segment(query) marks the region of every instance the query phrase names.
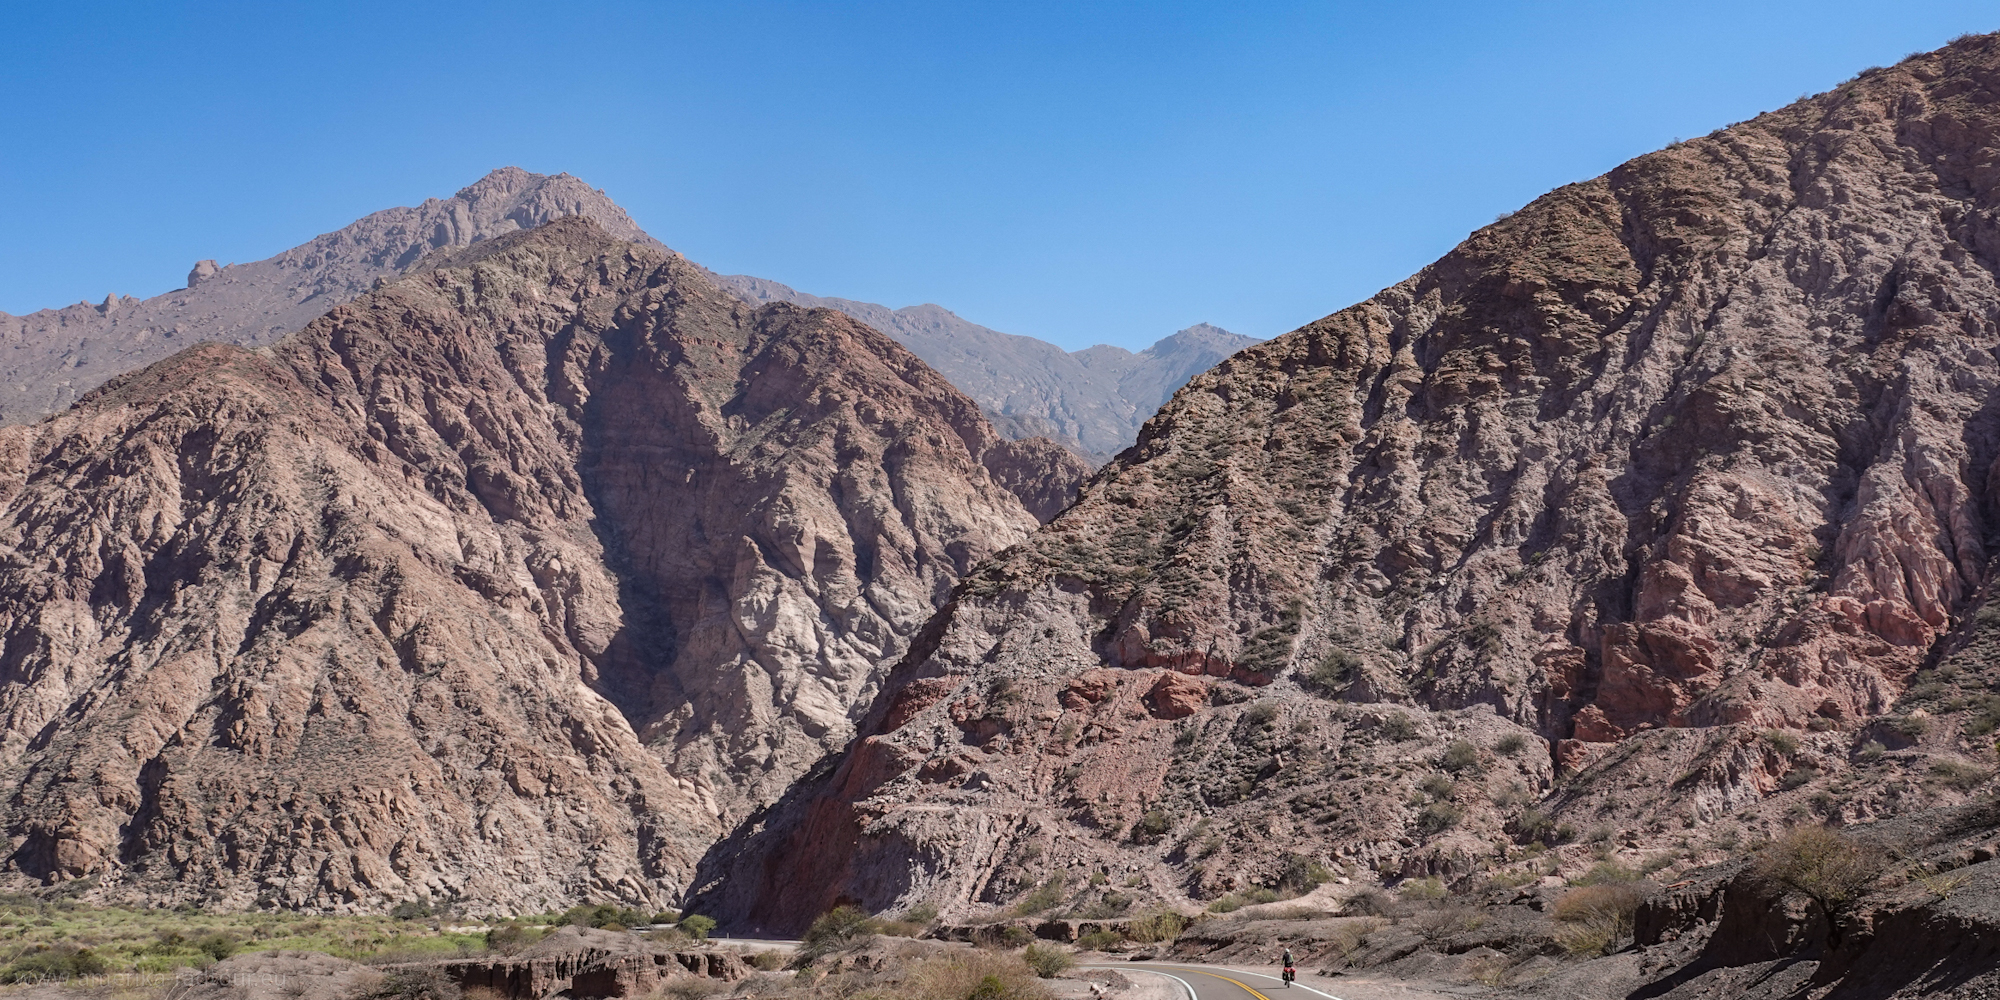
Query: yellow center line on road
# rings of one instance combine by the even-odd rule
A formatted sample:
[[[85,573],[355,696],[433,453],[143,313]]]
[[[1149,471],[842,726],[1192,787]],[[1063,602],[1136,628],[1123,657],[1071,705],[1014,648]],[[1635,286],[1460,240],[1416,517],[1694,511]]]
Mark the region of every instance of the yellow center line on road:
[[[1259,1000],[1271,1000],[1266,995],[1236,979],[1214,973],[1193,969],[1185,969],[1188,971],[1231,982],[1248,992]]]

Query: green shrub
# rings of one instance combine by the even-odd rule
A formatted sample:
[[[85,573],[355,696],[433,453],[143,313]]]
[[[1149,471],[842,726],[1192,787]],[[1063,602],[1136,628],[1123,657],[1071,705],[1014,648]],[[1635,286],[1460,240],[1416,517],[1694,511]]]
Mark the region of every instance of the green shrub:
[[[1954,759],[1944,758],[1933,761],[1930,768],[1930,776],[1944,785],[1960,791],[1968,791],[1984,783],[1990,776],[1989,772],[1975,765]]]
[[[1359,657],[1340,649],[1332,649],[1314,666],[1308,678],[1312,685],[1328,694],[1337,693],[1346,688],[1362,670],[1363,662]]]
[[[1419,812],[1417,819],[1417,827],[1427,834],[1438,834],[1455,826],[1463,816],[1462,811],[1454,804],[1444,801],[1435,801],[1426,805]]]
[[[802,936],[800,952],[814,958],[841,949],[850,943],[873,933],[872,921],[869,914],[855,906],[839,906],[818,917]]]
[[[1119,943],[1123,939],[1118,933],[1108,930],[1097,930],[1079,937],[1077,943],[1079,948],[1090,951],[1105,951]]]
[[[967,996],[967,1000],[1005,1000],[1008,994],[1007,985],[997,975],[987,975],[982,977],[976,986]]]
[[[403,901],[392,908],[389,914],[392,919],[403,920],[417,920],[433,916],[433,907],[428,899]]]
[[[1044,979],[1051,979],[1070,968],[1074,963],[1072,956],[1065,950],[1053,945],[1036,943],[1027,946],[1023,955],[1024,959],[1037,976]]]
[[[1255,725],[1267,726],[1273,723],[1279,712],[1279,704],[1273,699],[1265,699],[1257,702],[1246,710],[1244,717]]]
[[[104,974],[108,968],[106,962],[91,949],[60,945],[55,947],[32,951],[20,956],[0,971],[0,982],[9,984],[54,981]]]
[[[749,964],[760,971],[773,972],[783,968],[786,959],[783,953],[773,950],[767,950],[754,953],[746,959]]]
[[[678,928],[696,940],[706,940],[717,924],[713,918],[699,914],[689,914],[683,916],[677,923]]]
[[[1517,836],[1528,841],[1546,843],[1552,840],[1555,828],[1555,823],[1552,817],[1538,807],[1528,807],[1516,818],[1513,824]]]
[[[647,923],[648,917],[639,910],[608,904],[586,904],[573,907],[560,915],[559,922],[563,924],[604,929],[616,928],[621,929]]]
[[[1419,789],[1434,799],[1445,799],[1451,797],[1455,790],[1455,784],[1447,777],[1441,774],[1429,774],[1418,785]]]
[[[1041,913],[1061,903],[1065,895],[1064,877],[1059,873],[1029,892],[1015,905],[1014,910],[1017,915],[1028,916]]]
[[[1526,749],[1526,739],[1521,734],[1511,733],[1502,737],[1496,743],[1494,748],[1496,752],[1508,756],[1517,756]]]
[[[1279,879],[1279,885],[1301,895],[1333,880],[1334,876],[1332,872],[1317,861],[1303,855],[1286,854]]]
[[[1129,938],[1140,943],[1154,943],[1174,940],[1186,926],[1186,920],[1177,912],[1163,910],[1149,916],[1136,918],[1129,922]]]
[[[1415,738],[1417,734],[1415,722],[1406,713],[1394,712],[1384,719],[1380,727],[1383,735],[1394,741],[1401,742]]]
[[[1003,928],[1000,933],[1000,941],[1003,946],[1010,948],[1021,947],[1033,941],[1035,936],[1027,928],[1016,925],[1010,925]]]
[[[1795,768],[1785,774],[1780,783],[1780,790],[1793,790],[1803,786],[1815,780],[1820,776],[1820,772],[1815,768],[1808,765]]]
[[[1896,734],[1904,738],[1914,740],[1920,738],[1928,732],[1929,724],[1926,718],[1908,715],[1893,715],[1882,718],[1879,723],[1883,729]]]
[[[1760,734],[1764,741],[1782,756],[1789,757],[1795,754],[1799,748],[1799,742],[1796,736],[1784,730],[1772,728],[1764,730]]]
[[[1477,747],[1469,741],[1458,740],[1449,745],[1445,751],[1442,759],[1443,767],[1454,772],[1462,772],[1478,768],[1479,759]]]
[[[1154,843],[1170,832],[1173,826],[1173,819],[1163,810],[1155,808],[1147,811],[1133,827],[1133,840],[1142,843]]]
[[[488,948],[506,955],[511,955],[538,939],[540,935],[533,929],[517,922],[510,922],[487,930],[485,940]]]
[[[1443,899],[1448,895],[1448,891],[1440,879],[1433,877],[1407,880],[1398,888],[1398,895],[1405,899],[1424,901]]]
[[[1628,884],[1638,881],[1640,877],[1639,873],[1630,868],[1612,861],[1603,861],[1595,865],[1583,875],[1570,881],[1573,886],[1590,886]]]
[[[193,941],[193,947],[214,960],[220,961],[229,957],[237,951],[238,943],[234,938],[221,932],[210,932]]]
[[[1857,758],[1865,762],[1874,762],[1879,760],[1886,754],[1886,747],[1878,741],[1870,740],[1860,746],[1856,753]]]

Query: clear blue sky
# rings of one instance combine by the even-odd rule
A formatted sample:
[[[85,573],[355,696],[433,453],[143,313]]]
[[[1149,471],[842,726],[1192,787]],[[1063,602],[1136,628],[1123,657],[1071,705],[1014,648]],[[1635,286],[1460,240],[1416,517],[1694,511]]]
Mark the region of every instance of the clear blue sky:
[[[18,313],[119,292],[147,296],[179,286],[195,259],[258,260],[380,208],[446,195],[501,164],[577,175],[605,190],[655,236],[715,270],[764,275],[810,292],[904,305],[932,300],[978,322],[1077,348],[1102,341],[1136,348],[1197,320],[1269,337],[1368,296],[1429,262],[1498,213],[1679,137],[1705,133],[1966,32],[2000,29],[2000,8],[1988,2],[1864,2],[999,4],[345,3],[8,3],[0,9],[0,310]]]

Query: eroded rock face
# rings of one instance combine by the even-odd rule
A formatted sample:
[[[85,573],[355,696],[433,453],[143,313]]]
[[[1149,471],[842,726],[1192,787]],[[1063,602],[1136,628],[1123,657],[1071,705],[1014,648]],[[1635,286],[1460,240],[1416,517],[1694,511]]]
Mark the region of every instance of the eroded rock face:
[[[667,906],[712,838],[850,735],[884,671],[965,570],[1036,526],[1020,501],[985,472],[988,451],[1003,444],[970,401],[889,339],[833,311],[745,306],[670,252],[614,239],[588,220],[574,218],[484,242],[334,311],[266,350],[207,344],[106,384],[69,412],[0,434],[0,760],[16,884],[92,878],[101,897],[363,910],[423,896],[521,912],[604,898]]]
[[[1177,735],[1199,748],[1242,739],[1243,707],[1216,703],[1171,722],[1192,700],[1163,670],[1262,695],[1311,728],[1358,726],[1368,709],[1308,700],[1309,689],[1352,703],[1404,705],[1416,728],[1403,760],[1440,770],[1446,742],[1467,739],[1483,755],[1512,731],[1569,769],[1595,768],[1600,793],[1553,797],[1551,807],[1605,797],[1643,756],[1604,751],[1658,730],[1695,766],[1740,771],[1724,746],[1752,726],[1846,733],[1885,711],[1988,580],[1994,481],[2000,450],[2000,288],[2000,39],[1976,37],[1546,195],[1375,298],[1235,356],[1183,388],[1067,513],[966,580],[905,661],[842,767],[800,795],[762,832],[711,859],[703,901],[740,919],[782,923],[772,889],[891,906],[922,898],[966,906],[997,901],[986,880],[1029,838],[1075,863],[1143,863],[1176,892],[1207,893],[1219,866],[1255,872],[1277,850],[1352,859],[1401,873],[1448,870],[1455,852],[1493,853],[1527,840],[1518,823],[1466,839],[1468,820],[1440,821],[1400,776],[1364,773],[1395,756],[1321,740],[1342,761],[1268,786],[1246,807],[1166,781]],[[1264,846],[1228,841],[1204,862],[1199,834],[1134,845],[1142,814],[1161,809],[1185,832],[1203,816],[1218,831],[1295,810],[1309,786],[1376,810],[1362,835],[1295,828]],[[1519,812],[1488,787],[1448,794],[1465,816]],[[1661,803],[1691,803],[1698,775],[1662,775]],[[1735,726],[1711,741],[1690,730]]]

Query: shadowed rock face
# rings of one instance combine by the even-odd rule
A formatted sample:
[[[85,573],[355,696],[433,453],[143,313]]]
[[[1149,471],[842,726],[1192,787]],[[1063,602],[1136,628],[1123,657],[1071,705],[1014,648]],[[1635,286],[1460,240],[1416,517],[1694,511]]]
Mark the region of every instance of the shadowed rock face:
[[[28,423],[65,407],[108,378],[153,363],[200,341],[253,346],[268,344],[370,289],[377,281],[403,274],[434,250],[473,243],[574,215],[590,217],[614,237],[656,245],[604,193],[567,174],[538,175],[509,166],[493,172],[447,199],[429,199],[419,206],[387,209],[266,260],[217,268],[214,261],[196,261],[186,288],[143,300],[113,294],[97,305],[84,303],[14,317],[0,312],[0,423]]]
[[[986,470],[1019,464],[970,401],[894,342],[834,311],[745,306],[672,252],[615,240],[586,219],[572,218],[446,255],[263,350],[207,344],[108,383],[56,418],[0,432],[0,760],[16,884],[93,878],[100,897],[366,909],[426,896],[522,912],[595,898],[667,905],[712,838],[848,736],[890,663],[963,572],[1037,523]]]
[[[1555,790],[1545,763],[1515,776],[1549,810],[1656,839],[1735,814],[1762,822],[1783,817],[1777,777],[1790,763],[1758,751],[1747,727],[1821,730],[1830,769],[1897,696],[1988,586],[2000,426],[2000,169],[2000,39],[1976,37],[1546,195],[1375,298],[1239,354],[1187,384],[1068,512],[967,579],[902,664],[844,761],[709,863],[703,910],[776,927],[840,898],[872,905],[994,903],[1066,864],[1138,864],[1159,894],[1207,893],[1270,868],[1279,852],[1351,859],[1394,873],[1460,873],[1522,833],[1492,781],[1443,792],[1463,817],[1428,821],[1412,786],[1451,741],[1471,741],[1484,768],[1517,769],[1489,754],[1507,731],[1545,738],[1568,782]],[[1264,772],[1217,749],[1254,737],[1270,744]],[[1245,773],[1235,798],[1202,783],[1228,767]],[[1156,809],[1177,832],[1150,840],[1140,818]],[[1204,698],[1165,671],[1201,679],[1217,696]],[[1199,816],[1221,843],[1203,856]],[[1824,807],[1864,811],[1868,795]]]

